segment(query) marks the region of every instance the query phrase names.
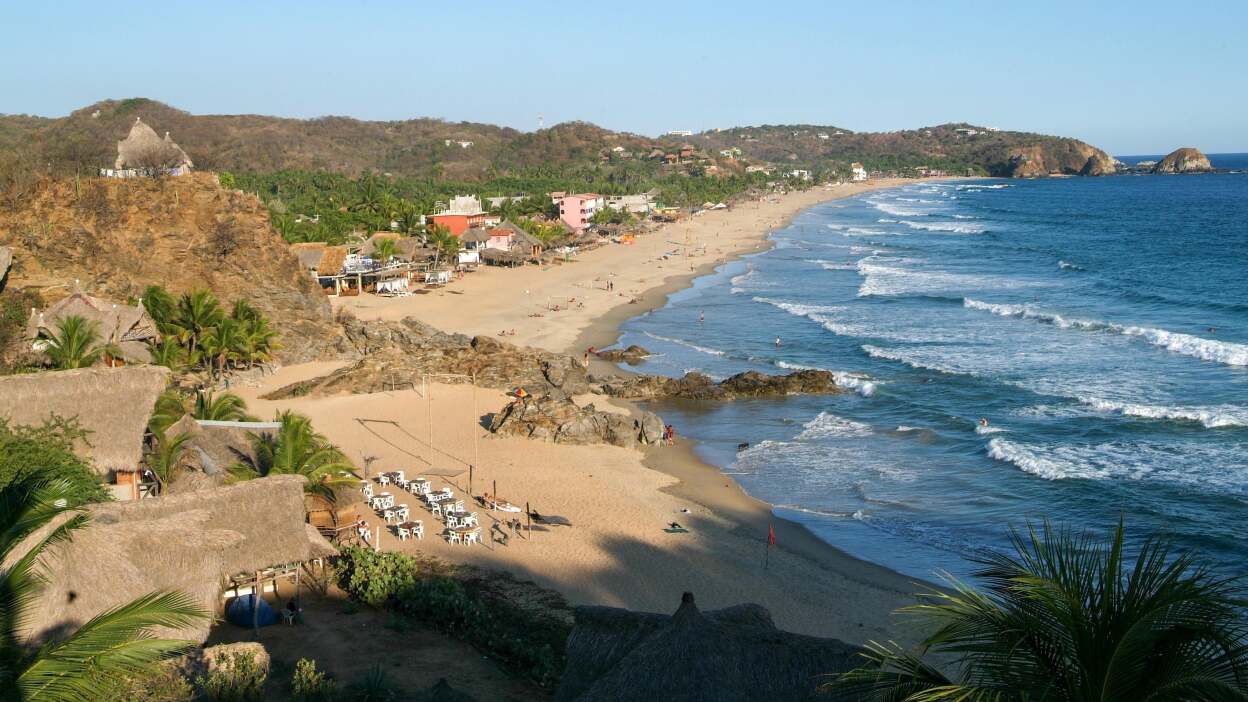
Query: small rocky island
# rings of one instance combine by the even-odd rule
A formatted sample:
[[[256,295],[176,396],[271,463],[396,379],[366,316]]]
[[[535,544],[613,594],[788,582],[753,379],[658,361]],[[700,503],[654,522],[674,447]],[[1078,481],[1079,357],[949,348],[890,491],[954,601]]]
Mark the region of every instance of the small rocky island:
[[[1153,167],[1152,172],[1156,174],[1175,174],[1212,172],[1213,168],[1207,156],[1197,149],[1190,147],[1184,147],[1176,150],[1167,155]]]

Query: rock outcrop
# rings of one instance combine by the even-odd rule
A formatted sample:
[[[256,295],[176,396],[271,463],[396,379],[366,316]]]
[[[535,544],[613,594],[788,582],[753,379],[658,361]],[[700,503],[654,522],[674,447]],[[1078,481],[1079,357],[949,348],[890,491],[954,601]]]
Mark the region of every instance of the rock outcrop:
[[[175,294],[201,288],[210,289],[227,306],[237,299],[246,299],[263,312],[278,330],[282,346],[277,358],[286,364],[351,354],[326,299],[270,225],[268,210],[256,196],[222,188],[213,174],[201,173],[181,177],[116,179],[98,178],[41,180],[16,201],[0,208],[0,246],[12,247],[14,265],[8,276],[7,289],[36,292],[50,306],[77,286],[89,294],[119,302],[140,297],[148,284],[159,284]]]
[[[559,389],[569,394],[589,392],[585,369],[573,356],[518,346],[487,336],[469,337],[465,335],[444,333],[411,317],[398,322],[364,322],[350,318],[343,321],[343,329],[351,347],[363,356],[357,362],[325,376],[286,386],[269,394],[267,399],[280,399],[298,396],[321,396],[343,393],[358,394],[419,387],[425,374],[440,375],[435,381],[442,383],[469,383],[474,377],[478,386],[510,390],[518,386],[533,394]]]
[[[775,376],[753,371],[742,372],[718,383],[705,374],[692,372],[680,378],[643,375],[608,379],[602,383],[602,391],[609,396],[640,400],[682,399],[703,400],[727,400],[736,398],[778,396],[794,394],[832,394],[846,391],[837,385],[831,372],[819,370],[803,370],[784,375]]]
[[[613,349],[597,351],[596,353],[597,357],[610,362],[617,363],[623,362],[632,365],[636,365],[640,363],[651,354],[648,350],[638,345],[631,345],[624,349]]]
[[[1184,147],[1176,150],[1167,155],[1153,167],[1152,172],[1158,174],[1174,174],[1211,172],[1213,168],[1207,156],[1197,149],[1190,147]]]
[[[655,413],[645,412],[639,420],[623,414],[596,410],[592,404],[581,407],[561,392],[553,392],[537,398],[530,397],[514,401],[492,416],[490,431],[497,434],[511,435],[566,444],[609,444],[633,449],[639,445],[656,443],[661,440],[664,427],[662,420]]]
[[[991,169],[994,175],[1022,178],[1044,177],[1052,175],[1083,175],[1087,176],[1110,175],[1116,172],[1115,160],[1103,151],[1083,142],[1073,139],[1062,139],[1041,144],[1014,147],[1007,150],[1005,162]]]

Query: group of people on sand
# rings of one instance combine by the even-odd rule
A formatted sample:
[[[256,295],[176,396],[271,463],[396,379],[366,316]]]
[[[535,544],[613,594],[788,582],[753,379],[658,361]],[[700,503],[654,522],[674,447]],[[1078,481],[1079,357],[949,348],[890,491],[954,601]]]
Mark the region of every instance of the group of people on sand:
[[[515,336],[516,334],[515,328],[509,331],[504,329],[499,331],[498,334],[500,336]]]

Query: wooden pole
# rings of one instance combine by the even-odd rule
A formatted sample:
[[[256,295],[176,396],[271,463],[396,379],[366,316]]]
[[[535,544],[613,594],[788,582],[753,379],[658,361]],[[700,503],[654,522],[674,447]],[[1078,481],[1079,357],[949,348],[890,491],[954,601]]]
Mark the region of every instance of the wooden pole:
[[[526,500],[526,505],[525,509],[527,522],[527,528],[528,534],[526,538],[531,539],[532,516],[529,504]]]
[[[253,637],[258,639],[259,633],[258,613],[259,609],[259,596],[261,584],[260,575],[260,571],[255,571],[252,597],[251,602],[253,610],[252,622],[253,630]]]
[[[431,400],[431,385],[428,379],[428,374],[425,377],[426,388],[427,410],[428,436],[428,443],[431,453],[430,457],[432,458],[433,448],[433,438],[432,407]]]

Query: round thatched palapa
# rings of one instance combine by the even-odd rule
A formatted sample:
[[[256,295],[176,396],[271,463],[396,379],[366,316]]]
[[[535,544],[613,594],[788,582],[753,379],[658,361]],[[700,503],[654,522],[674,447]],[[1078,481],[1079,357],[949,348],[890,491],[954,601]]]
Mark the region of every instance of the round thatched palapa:
[[[557,702],[651,702],[658,700],[677,702],[753,702],[759,700],[818,700],[818,686],[828,680],[825,676],[851,669],[861,664],[860,648],[840,641],[794,634],[777,629],[765,608],[751,603],[703,613],[695,606],[692,593],[685,593],[680,608],[671,616],[600,607],[577,607],[575,626],[567,642],[568,663],[556,694]]]

